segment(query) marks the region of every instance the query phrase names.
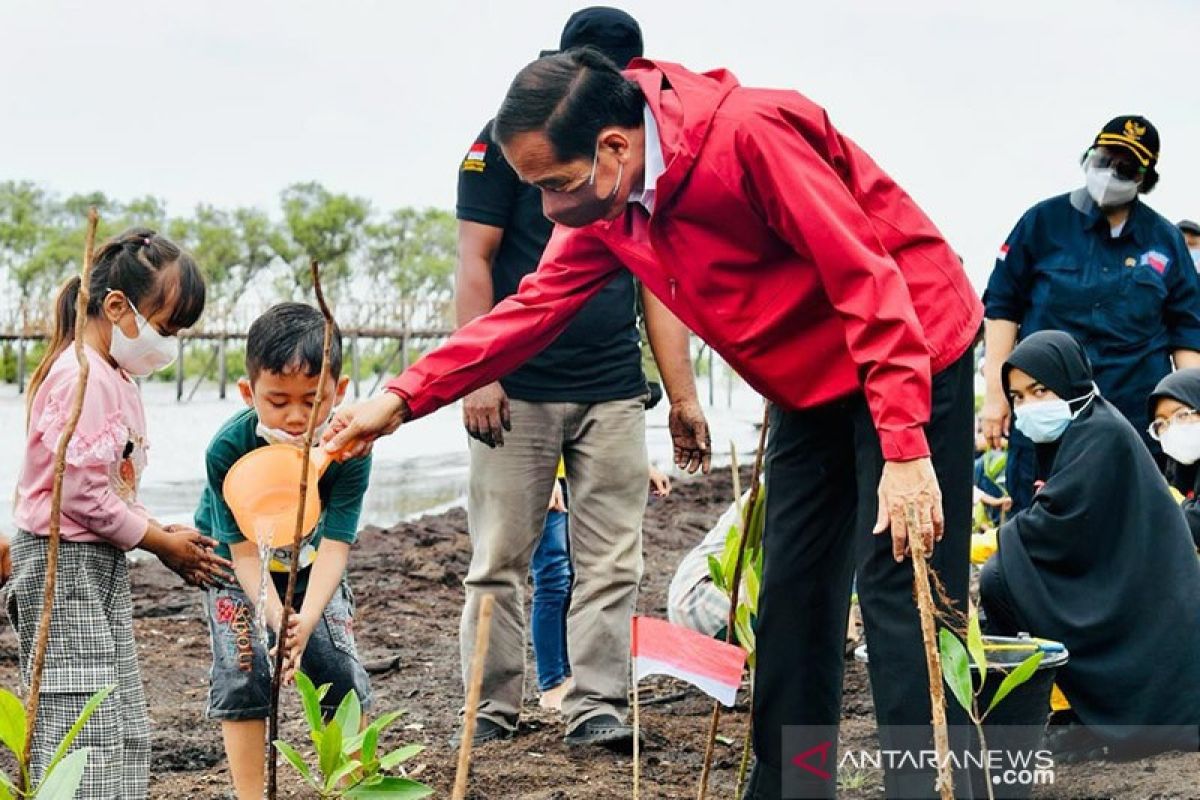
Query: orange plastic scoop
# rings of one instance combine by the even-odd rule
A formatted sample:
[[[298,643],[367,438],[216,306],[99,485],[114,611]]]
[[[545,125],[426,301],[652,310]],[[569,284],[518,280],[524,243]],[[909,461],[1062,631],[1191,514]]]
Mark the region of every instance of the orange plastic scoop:
[[[233,514],[243,535],[254,543],[269,537],[272,548],[292,545],[299,501],[299,486],[303,453],[301,449],[285,444],[275,444],[256,449],[239,459],[227,473],[222,490],[226,502]],[[333,459],[323,448],[313,448],[309,461],[308,488],[304,512],[303,534],[307,535],[315,528],[321,513],[317,483]]]

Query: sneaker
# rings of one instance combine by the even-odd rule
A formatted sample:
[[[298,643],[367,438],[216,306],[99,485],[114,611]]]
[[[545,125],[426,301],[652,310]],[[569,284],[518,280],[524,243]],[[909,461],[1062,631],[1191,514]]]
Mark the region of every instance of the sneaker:
[[[505,741],[513,739],[516,732],[498,723],[487,718],[479,717],[476,721],[475,731],[473,737],[473,748],[481,745],[496,741]],[[461,727],[451,740],[451,746],[456,749],[460,746],[462,734]]]
[[[558,685],[542,693],[538,702],[540,708],[554,711],[561,712],[563,700],[574,684],[573,678],[569,676]]]
[[[621,723],[618,718],[610,714],[602,714],[590,718],[581,723],[568,733],[563,740],[570,746],[594,745],[625,753],[632,752],[633,730],[631,726]]]

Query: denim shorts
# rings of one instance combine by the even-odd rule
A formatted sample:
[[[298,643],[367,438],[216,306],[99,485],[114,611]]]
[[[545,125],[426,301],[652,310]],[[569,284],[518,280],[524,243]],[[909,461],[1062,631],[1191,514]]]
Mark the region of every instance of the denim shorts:
[[[207,714],[211,719],[232,720],[266,719],[269,709],[270,675],[266,653],[255,627],[253,606],[238,585],[207,589],[204,602],[210,633],[212,663]],[[354,600],[348,584],[344,579],[326,607],[307,644],[301,660],[301,670],[318,686],[332,684],[321,704],[326,716],[331,716],[347,693],[354,689],[366,710],[372,701],[369,678],[358,657],[353,631]]]

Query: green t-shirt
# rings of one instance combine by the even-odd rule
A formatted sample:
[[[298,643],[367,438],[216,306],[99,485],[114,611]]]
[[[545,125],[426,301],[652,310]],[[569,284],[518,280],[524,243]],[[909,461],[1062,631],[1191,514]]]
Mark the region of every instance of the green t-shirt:
[[[248,407],[227,421],[215,435],[206,452],[207,481],[195,517],[195,528],[219,542],[217,552],[225,558],[230,558],[230,544],[246,541],[222,495],[223,483],[230,468],[244,455],[268,444],[255,433],[259,420],[254,408]],[[330,465],[318,483],[322,512],[317,526],[301,545],[301,568],[297,576],[296,593],[302,592],[306,586],[312,557],[319,551],[320,542],[325,539],[353,544],[356,540],[363,498],[368,486],[371,460],[370,455],[341,463],[335,462]],[[282,596],[287,578],[287,566],[290,562],[290,547],[273,551],[272,575]]]

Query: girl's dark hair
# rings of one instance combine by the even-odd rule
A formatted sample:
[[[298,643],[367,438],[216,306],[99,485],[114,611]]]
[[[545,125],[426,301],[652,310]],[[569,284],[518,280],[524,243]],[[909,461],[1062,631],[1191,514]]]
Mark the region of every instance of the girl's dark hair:
[[[246,370],[252,384],[263,370],[281,375],[291,370],[302,370],[307,377],[314,378],[320,375],[324,340],[325,319],[318,309],[305,303],[287,302],[274,305],[252,323],[247,335]],[[342,362],[341,332],[335,323],[331,345],[329,362],[330,374],[335,379],[340,377]]]
[[[165,324],[170,331],[189,328],[197,322],[204,308],[206,293],[203,276],[191,255],[166,238],[147,228],[134,227],[108,240],[95,251],[90,278],[87,314],[88,318],[99,316],[104,299],[110,291],[121,291],[145,318],[171,303],[172,311]],[[60,289],[55,302],[54,326],[43,358],[31,377],[27,396],[30,404],[55,360],[74,339],[77,301],[82,281],[78,275],[67,280]],[[175,285],[160,280],[164,272],[177,264]]]
[[[599,132],[608,126],[639,127],[643,121],[644,96],[639,86],[623,76],[617,65],[595,47],[585,46],[542,58],[527,65],[515,77],[493,122],[493,138],[504,145],[518,134],[533,131],[544,131],[560,161],[593,157]]]

